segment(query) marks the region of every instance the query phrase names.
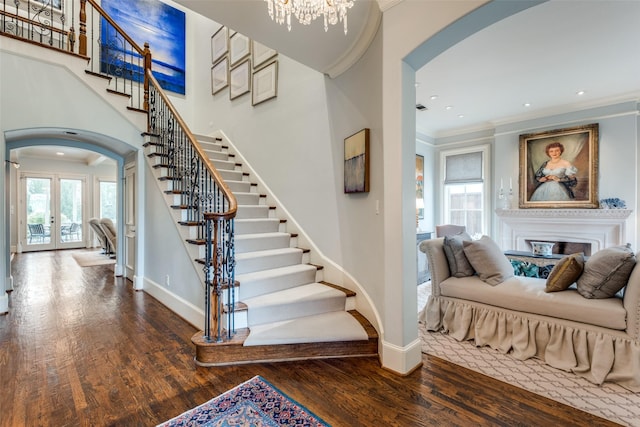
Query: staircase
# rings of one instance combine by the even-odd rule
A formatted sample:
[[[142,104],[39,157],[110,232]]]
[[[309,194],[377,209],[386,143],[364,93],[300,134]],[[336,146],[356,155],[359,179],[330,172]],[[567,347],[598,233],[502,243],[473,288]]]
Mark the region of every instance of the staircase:
[[[251,177],[236,160],[229,144],[223,144],[222,139],[200,136],[198,140],[201,147],[234,194],[239,204],[235,221],[235,286],[226,289],[221,301],[227,301],[227,292],[234,292],[232,301],[236,301],[232,322],[237,332],[231,338],[221,342],[206,342],[201,331],[191,338],[196,347],[196,361],[201,367],[254,362],[354,356],[376,356],[378,351],[378,337],[374,327],[355,309],[355,293],[339,286],[323,281],[323,267],[309,263],[309,250],[297,247],[297,235],[286,231],[287,223],[276,216],[277,208],[266,204],[267,197],[258,192],[258,185],[251,182]],[[174,191],[175,181],[167,178],[168,166],[160,145],[150,136],[146,146],[147,157],[156,177],[163,185],[167,204],[171,209],[197,271],[202,271],[204,241],[193,238],[196,225],[187,221],[189,207],[181,205]]]
[[[217,292],[205,292],[205,333],[199,332],[191,338],[196,347],[196,364],[207,366],[254,362],[354,356],[378,356],[378,336],[374,328],[355,308],[355,292],[324,281],[322,266],[310,264],[310,251],[297,247],[298,235],[287,232],[287,222],[276,217],[277,208],[266,204],[267,197],[259,193],[259,185],[252,183],[250,174],[237,161],[228,141],[202,136],[197,142],[177,113],[151,73],[151,53],[148,46],[140,47],[103,11],[96,0],[72,0],[77,4],[78,20],[73,16],[69,27],[63,18],[52,26],[30,20],[30,16],[15,3],[15,11],[0,7],[1,22],[12,22],[0,34],[14,40],[26,40],[28,49],[45,46],[47,54],[62,54],[77,58],[87,64],[81,72],[75,71],[79,78],[93,86],[98,81],[108,86],[103,96],[111,105],[127,109],[130,121],[151,132],[145,134],[147,160],[164,192],[168,208],[172,211],[193,265],[202,280],[192,286],[212,287],[225,294],[214,301],[234,301],[209,315],[212,305],[209,297]],[[226,339],[212,340],[210,324],[213,316],[217,325],[228,324]],[[53,34],[49,44],[31,37],[44,27]],[[119,46],[123,52],[135,52],[122,62],[119,55],[110,55],[113,46]],[[101,27],[109,37],[99,43],[88,35],[97,34]],[[223,230],[215,239],[209,234],[211,223]],[[184,204],[185,189],[190,189],[191,202]],[[207,254],[212,246],[223,253]],[[116,71],[106,75],[104,69]],[[77,42],[74,28],[78,28]]]

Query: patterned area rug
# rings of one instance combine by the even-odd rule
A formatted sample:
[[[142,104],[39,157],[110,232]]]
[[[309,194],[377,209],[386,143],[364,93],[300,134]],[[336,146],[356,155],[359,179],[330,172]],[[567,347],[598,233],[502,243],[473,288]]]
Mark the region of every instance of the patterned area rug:
[[[430,332],[426,330],[423,324],[419,324],[419,333],[422,343],[422,352],[445,360],[556,401],[626,426],[640,427],[640,393],[634,393],[612,383],[606,383],[600,386],[567,372],[553,368],[536,359],[521,361],[514,358],[509,354],[503,354],[489,347],[476,347],[472,341],[458,342],[447,334]],[[425,307],[430,291],[430,282],[418,286],[418,311]]]
[[[277,389],[262,377],[256,376],[219,396],[166,422],[157,427],[192,426],[209,426],[214,427],[240,426],[265,427],[288,426],[329,426],[324,421]]]

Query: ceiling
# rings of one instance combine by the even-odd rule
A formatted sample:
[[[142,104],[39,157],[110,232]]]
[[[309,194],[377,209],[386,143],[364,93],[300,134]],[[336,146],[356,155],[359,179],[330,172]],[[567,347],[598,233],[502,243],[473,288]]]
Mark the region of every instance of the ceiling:
[[[426,106],[425,110],[416,112],[416,130],[420,139],[429,140],[480,130],[493,128],[497,125],[640,98],[640,0],[551,0],[502,20],[467,38],[430,61],[416,73],[416,102]],[[292,21],[292,32],[270,20],[265,0],[175,0],[184,6],[253,38],[318,71],[334,76],[351,66],[365,51],[378,28],[381,13],[399,0],[356,0],[348,14],[349,31],[345,37],[341,24],[331,26],[326,34],[320,18],[307,27]],[[64,146],[67,158],[90,163],[95,153]],[[20,155],[44,156],[49,154],[23,148]]]
[[[433,138],[442,137],[490,128],[500,124],[608,104],[614,101],[636,100],[640,99],[640,0],[622,0],[564,1],[552,0],[526,10],[500,21],[469,37],[433,59],[416,73],[416,102],[424,105],[428,109],[416,112],[417,133]]]
[[[525,10],[494,24],[471,36],[434,58],[416,73],[416,101],[427,108],[416,112],[416,128],[419,138],[428,140],[495,127],[500,124],[640,98],[640,0],[552,0]],[[291,32],[270,20],[265,0],[175,0],[180,4],[245,34],[316,70],[334,77],[354,63],[367,48],[378,26],[380,9],[387,10],[401,0],[356,0],[349,12],[349,33],[345,37],[340,23],[325,33],[320,19],[307,28],[293,21]]]

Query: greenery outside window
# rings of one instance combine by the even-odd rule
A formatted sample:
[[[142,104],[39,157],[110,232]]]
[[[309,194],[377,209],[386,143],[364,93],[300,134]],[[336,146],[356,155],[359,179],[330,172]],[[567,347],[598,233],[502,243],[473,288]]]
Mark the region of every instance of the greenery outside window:
[[[488,225],[489,191],[488,187],[489,145],[484,145],[462,149],[441,151],[441,175],[443,179],[442,204],[442,224],[449,224],[464,225],[470,235],[477,235],[488,234]]]

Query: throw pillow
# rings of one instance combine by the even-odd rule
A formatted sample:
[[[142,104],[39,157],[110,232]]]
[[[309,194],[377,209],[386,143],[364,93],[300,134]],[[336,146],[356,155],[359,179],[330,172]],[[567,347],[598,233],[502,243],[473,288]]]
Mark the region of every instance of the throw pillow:
[[[482,236],[479,240],[469,241],[463,241],[464,252],[468,260],[482,281],[494,286],[509,278],[514,276],[514,272],[510,262],[495,242],[487,236]]]
[[[463,241],[471,241],[471,238],[465,231],[457,234],[444,237],[443,247],[450,271],[452,277],[465,277],[474,275],[475,271],[467,259],[463,249]]]
[[[577,282],[577,288],[579,293],[585,298],[596,299],[608,298],[612,297],[626,285],[632,270],[636,262],[635,254],[631,250],[629,243],[625,246],[618,246],[602,249],[589,258],[585,264],[583,273],[579,278]]]
[[[547,279],[545,292],[554,292],[566,290],[570,286],[579,278],[583,271],[584,267],[584,257],[582,253],[575,253],[561,259],[553,268]]]

